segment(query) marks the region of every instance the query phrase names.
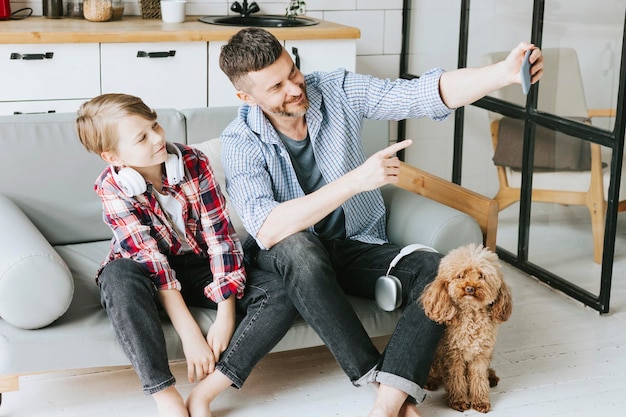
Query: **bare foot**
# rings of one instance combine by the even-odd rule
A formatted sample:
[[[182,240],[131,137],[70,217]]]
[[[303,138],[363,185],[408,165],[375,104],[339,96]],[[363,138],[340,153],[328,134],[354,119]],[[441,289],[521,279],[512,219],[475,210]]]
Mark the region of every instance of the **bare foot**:
[[[383,384],[380,384],[374,405],[367,417],[397,417],[401,415],[400,411],[407,397],[407,394],[400,390]],[[419,416],[419,414],[406,414],[407,417]]]
[[[188,409],[190,417],[211,417],[210,404],[217,396],[231,385],[232,381],[219,371],[216,370],[201,381],[194,387],[186,401],[187,411]]]
[[[190,417],[182,397],[173,385],[152,395],[156,403],[160,417]]]
[[[406,401],[405,401],[400,410],[398,414],[398,417],[421,417],[421,414],[419,414],[416,404]]]

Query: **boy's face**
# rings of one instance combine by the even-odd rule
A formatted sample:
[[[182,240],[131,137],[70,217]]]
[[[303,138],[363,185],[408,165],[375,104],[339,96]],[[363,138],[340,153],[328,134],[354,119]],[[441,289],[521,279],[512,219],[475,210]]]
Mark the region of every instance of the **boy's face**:
[[[296,117],[303,117],[310,105],[306,93],[306,87],[303,75],[294,64],[288,53],[284,49],[281,56],[271,65],[261,70],[248,73],[246,83],[251,91],[246,92],[238,91],[239,98],[250,105],[259,105],[264,112],[277,116]]]
[[[141,172],[141,168],[150,167],[162,164],[167,158],[165,134],[163,128],[155,121],[148,120],[138,115],[128,115],[119,119],[118,124],[118,138],[117,149],[113,152],[102,152],[102,158],[112,165],[119,166],[125,166],[137,169]]]

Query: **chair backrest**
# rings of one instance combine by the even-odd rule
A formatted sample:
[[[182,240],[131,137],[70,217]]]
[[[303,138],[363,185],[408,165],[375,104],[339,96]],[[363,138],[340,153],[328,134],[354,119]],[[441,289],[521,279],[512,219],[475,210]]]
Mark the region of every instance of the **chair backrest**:
[[[547,48],[542,50],[544,58],[544,72],[539,84],[538,110],[565,117],[579,117],[586,118],[588,114],[579,62],[576,50],[569,48]],[[519,84],[513,84],[496,91],[490,95],[516,104],[525,107],[526,99]],[[505,59],[509,51],[486,54],[485,59],[487,64],[494,63]],[[489,112],[490,121],[496,120],[503,117],[497,113]]]

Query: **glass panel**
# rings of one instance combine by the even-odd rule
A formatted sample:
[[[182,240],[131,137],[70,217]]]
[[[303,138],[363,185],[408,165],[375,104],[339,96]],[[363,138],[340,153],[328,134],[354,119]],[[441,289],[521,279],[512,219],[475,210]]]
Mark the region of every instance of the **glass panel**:
[[[461,1],[433,1],[419,0],[413,2],[410,14],[410,23],[408,65],[408,73],[418,76],[431,68],[440,67],[446,69],[457,69],[458,43],[459,21]],[[454,118],[450,117],[445,122],[435,122],[428,119],[408,120],[406,124],[406,137],[413,140],[413,145],[405,151],[405,161],[443,178],[450,179],[452,170]]]
[[[512,1],[472,2],[470,13],[469,34],[467,67],[478,67],[504,59],[520,41],[530,41],[533,4],[533,0],[516,0]],[[463,142],[462,185],[486,196],[493,198],[500,189],[498,168],[494,164],[493,159],[495,146],[491,134],[491,123],[502,116],[474,106],[466,106]],[[510,203],[510,205],[500,211],[497,238],[497,245],[513,254],[517,254],[519,203]],[[521,105],[525,103],[524,97],[521,91],[521,86],[516,84],[490,95]],[[513,191],[515,201],[519,198],[519,192]],[[500,175],[504,176],[503,168]]]
[[[533,192],[541,193],[541,198],[557,202],[551,203],[533,202],[531,209],[531,216],[529,250],[529,261],[593,293],[597,293],[600,287],[602,242],[605,218],[602,210],[595,211],[589,208],[602,207],[605,200],[610,175],[608,167],[612,150],[577,139],[570,142],[570,151],[562,144],[554,147],[556,157],[562,164],[565,155],[574,155],[578,149],[590,161],[591,171],[558,171],[535,168],[533,179]],[[604,168],[599,167],[601,154]],[[557,190],[556,194],[547,190]],[[562,194],[571,190],[571,194]]]
[[[566,5],[562,0],[547,0],[545,6],[543,36],[543,48],[545,59],[545,74],[539,85],[539,110],[565,117],[586,117],[589,109],[605,109],[614,108],[617,101],[617,93],[625,8],[626,4],[623,0],[604,0],[600,8],[596,2],[586,1],[568,1]],[[606,118],[593,121],[596,126],[606,129],[613,129],[615,118]]]

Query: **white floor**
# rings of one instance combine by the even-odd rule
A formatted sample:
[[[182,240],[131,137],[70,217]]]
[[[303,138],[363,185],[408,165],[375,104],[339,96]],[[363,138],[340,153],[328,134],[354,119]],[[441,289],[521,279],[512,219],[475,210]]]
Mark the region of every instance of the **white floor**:
[[[514,300],[513,317],[501,327],[493,365],[501,379],[500,384],[492,390],[492,410],[488,415],[495,417],[599,416],[620,417],[626,415],[626,285],[624,278],[626,268],[616,263],[610,313],[602,316],[504,263],[505,276],[512,289]],[[241,391],[229,390],[215,401],[212,408],[214,416],[245,417],[351,417],[366,416],[376,394],[372,387],[353,388],[325,347],[270,355],[259,364]],[[138,381],[132,369],[120,368],[23,376],[19,392],[4,393],[0,417],[91,417],[101,416],[138,417],[157,416],[152,400],[141,393]],[[424,417],[444,416],[481,415],[474,411],[460,413],[447,408],[443,391],[429,392],[427,400],[419,407]],[[173,364],[180,391],[186,395],[191,387],[186,381],[184,364]]]

